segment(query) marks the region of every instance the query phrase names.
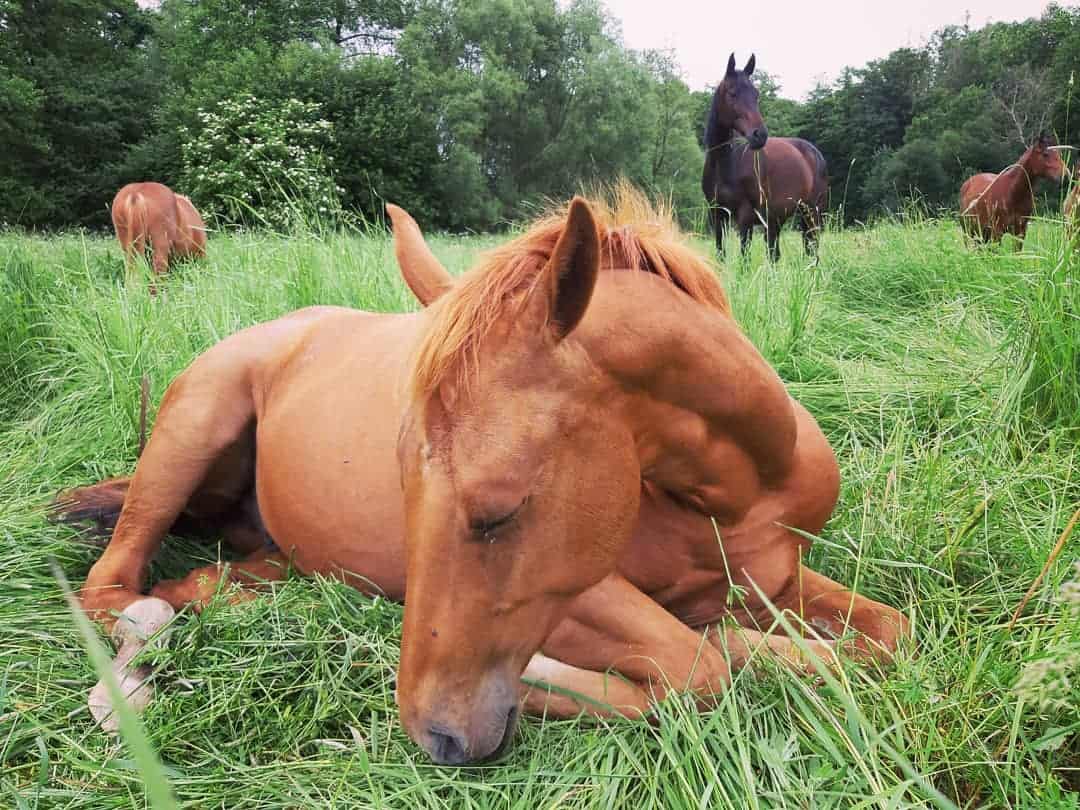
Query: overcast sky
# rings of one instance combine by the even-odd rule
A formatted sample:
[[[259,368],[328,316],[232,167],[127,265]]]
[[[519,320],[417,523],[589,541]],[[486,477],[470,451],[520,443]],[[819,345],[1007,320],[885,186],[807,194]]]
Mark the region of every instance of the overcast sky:
[[[801,100],[819,79],[834,80],[845,66],[859,67],[899,47],[923,45],[932,32],[946,25],[963,23],[968,18],[973,29],[994,21],[1014,21],[1040,15],[1048,0],[603,0],[608,9],[621,23],[626,45],[634,49],[672,48],[692,90],[715,84],[722,75],[729,53],[734,50],[741,67],[752,52],[756,52],[758,66],[779,78],[784,96]]]

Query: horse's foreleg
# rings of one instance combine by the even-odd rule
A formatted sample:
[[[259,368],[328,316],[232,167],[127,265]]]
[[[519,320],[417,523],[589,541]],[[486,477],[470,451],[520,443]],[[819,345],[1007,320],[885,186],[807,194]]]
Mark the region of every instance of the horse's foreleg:
[[[840,651],[852,653],[856,658],[890,661],[901,639],[911,635],[909,623],[902,613],[896,609],[863,596],[802,565],[792,581],[773,601],[777,609],[791,612],[816,631],[824,635],[840,638],[849,630],[857,631],[851,645],[843,645]]]
[[[724,247],[725,233],[730,217],[728,210],[715,204],[710,203],[708,208],[709,222],[714,234],[715,243],[718,256],[721,260],[724,258]]]
[[[546,639],[542,649],[543,653],[571,667],[599,673],[613,669],[652,697],[662,697],[668,689],[690,690],[704,697],[723,691],[730,681],[729,669],[721,654],[707,642],[703,633],[691,629],[618,574],[613,574],[575,599],[567,616]]]
[[[580,669],[538,653],[533,656],[523,676],[522,710],[529,715],[558,718],[573,718],[583,713],[603,717],[619,715],[637,719],[648,712],[652,700],[644,690],[617,674]]]

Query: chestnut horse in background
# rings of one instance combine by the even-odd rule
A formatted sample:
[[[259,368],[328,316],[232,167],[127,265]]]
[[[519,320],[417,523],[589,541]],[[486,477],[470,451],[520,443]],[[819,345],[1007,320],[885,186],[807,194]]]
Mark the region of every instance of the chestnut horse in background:
[[[115,196],[111,210],[114,227],[129,267],[135,256],[143,255],[148,242],[153,250],[152,263],[154,273],[160,276],[167,272],[170,258],[201,257],[205,255],[206,241],[206,226],[188,197],[175,193],[165,185],[153,182],[126,184]]]
[[[1042,133],[1013,165],[998,174],[983,173],[972,176],[962,184],[960,195],[961,225],[969,235],[980,237],[984,241],[1000,241],[1005,233],[1015,235],[1022,245],[1030,218],[1034,210],[1034,181],[1040,177],[1061,182],[1067,170],[1052,137]]]
[[[729,59],[725,77],[715,90],[705,130],[706,155],[702,183],[704,195],[709,205],[710,225],[714,229],[717,251],[723,256],[724,231],[733,218],[739,232],[742,250],[746,252],[755,224],[764,224],[770,258],[775,263],[780,258],[779,235],[782,225],[793,216],[797,216],[807,254],[815,255],[824,212],[828,204],[828,179],[825,159],[816,146],[800,138],[770,138],[758,107],[759,93],[750,80],[756,61],[753,54],[742,71],[737,70],[733,53]],[[740,136],[746,141],[736,143],[736,136]]]
[[[840,641],[857,656],[888,659],[907,627],[903,615],[801,565],[812,535],[820,532],[838,500],[840,468],[824,434],[734,322],[724,290],[712,268],[687,245],[668,213],[658,214],[635,192],[622,188],[614,205],[577,198],[455,280],[435,258],[409,214],[390,205],[396,254],[403,276],[427,308],[408,314],[376,314],[329,306],[304,309],[228,337],[196,359],[170,386],[134,475],[67,492],[55,506],[63,519],[116,527],[81,591],[83,609],[128,640],[168,622],[174,608],[199,607],[230,582],[255,585],[285,578],[289,570],[330,576],[405,604],[396,697],[405,731],[438,763],[461,764],[495,756],[510,742],[520,711],[564,718],[584,712],[640,717],[670,688],[695,690],[703,704],[730,683],[730,670],[766,654],[799,669],[809,666],[792,640],[774,630],[772,604],[813,635],[808,648],[832,663]],[[144,592],[148,566],[166,534],[194,522],[215,527],[250,557],[231,566],[208,566]],[[127,646],[115,665],[126,681],[149,673],[129,668]]]

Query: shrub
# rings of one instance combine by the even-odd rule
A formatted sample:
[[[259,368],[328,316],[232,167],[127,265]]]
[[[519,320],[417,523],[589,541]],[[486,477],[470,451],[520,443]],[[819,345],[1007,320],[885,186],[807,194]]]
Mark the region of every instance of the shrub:
[[[340,210],[338,189],[331,178],[331,158],[326,154],[334,143],[331,123],[320,117],[320,105],[291,98],[280,103],[245,95],[218,102],[211,110],[199,110],[200,131],[181,130],[184,188],[207,214],[230,223],[258,224],[285,231],[304,223],[331,218]]]

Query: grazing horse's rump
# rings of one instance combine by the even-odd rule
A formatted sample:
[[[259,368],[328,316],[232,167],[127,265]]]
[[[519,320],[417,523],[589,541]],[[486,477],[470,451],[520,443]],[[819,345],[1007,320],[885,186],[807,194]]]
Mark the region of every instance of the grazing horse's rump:
[[[405,729],[437,762],[458,764],[494,756],[510,741],[519,712],[573,717],[582,711],[640,716],[670,687],[693,689],[704,701],[730,682],[729,664],[743,665],[757,646],[798,667],[804,664],[790,638],[758,632],[773,622],[760,596],[830,634],[858,630],[853,651],[887,658],[906,629],[903,616],[802,566],[808,536],[820,532],[836,503],[840,478],[835,456],[813,417],[789,396],[779,378],[736,325],[716,274],[640,196],[626,191],[614,208],[577,199],[455,280],[441,267],[408,214],[390,206],[402,274],[427,308],[410,314],[372,314],[332,306],[305,309],[230,336],[196,359],[168,388],[148,443],[128,487],[115,481],[66,493],[58,511],[109,525],[122,498],[112,540],[80,591],[85,610],[107,624],[118,609],[138,626],[168,609],[208,601],[226,581],[253,583],[282,578],[288,569],[331,576],[406,603],[396,696]],[[167,532],[181,519],[217,524],[231,542],[255,551],[227,572],[213,565],[143,592],[149,562]],[[249,541],[264,528],[278,548],[257,547]],[[832,656],[832,643],[807,641],[819,655]],[[733,586],[747,592],[742,604],[727,598]],[[713,626],[728,617],[742,628]],[[553,687],[523,686],[522,677]]]
[[[153,270],[160,276],[167,271],[171,257],[200,257],[205,254],[206,240],[205,224],[190,200],[159,183],[147,182],[127,184],[116,194],[111,207],[112,219],[117,237],[129,263],[137,255],[143,254],[148,243],[153,250]]]
[[[722,255],[724,231],[731,220],[738,226],[742,248],[746,250],[755,225],[764,224],[771,259],[779,260],[779,230],[794,215],[803,233],[806,253],[814,253],[828,201],[828,179],[825,159],[816,146],[802,139],[770,137],[758,111],[758,92],[749,79],[756,63],[753,55],[743,71],[736,70],[732,53],[725,77],[715,91],[705,131],[706,157],[701,188],[709,205],[710,223],[715,233],[717,249]],[[737,135],[746,138],[746,143],[736,143]]]
[[[987,241],[1000,241],[1005,233],[1011,233],[1023,243],[1029,220],[1034,210],[1034,181],[1040,177],[1060,181],[1067,171],[1051,137],[1044,134],[1038,137],[1014,165],[997,174],[985,173],[974,175],[964,182],[960,191],[960,209],[961,223],[966,232]]]

